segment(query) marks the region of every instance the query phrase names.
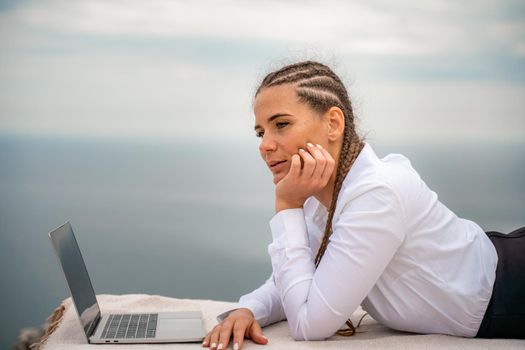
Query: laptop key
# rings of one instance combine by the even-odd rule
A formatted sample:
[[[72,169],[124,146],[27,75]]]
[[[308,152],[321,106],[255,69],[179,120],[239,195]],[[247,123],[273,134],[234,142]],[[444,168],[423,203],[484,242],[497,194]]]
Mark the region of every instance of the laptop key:
[[[106,323],[101,337],[104,339],[133,338],[154,338],[156,334],[156,330],[158,321],[158,314],[111,314]]]
[[[122,315],[113,315],[106,335],[107,338],[115,338],[115,336],[117,332],[118,327],[120,327]]]
[[[126,338],[135,338],[135,336],[138,324],[139,315],[134,314],[134,315],[131,316],[128,328],[126,334]]]
[[[101,337],[104,338],[106,338],[110,323],[113,317],[113,315],[110,315],[104,327],[103,332]]]
[[[156,330],[157,324],[158,315],[156,314],[150,314],[146,330],[146,338],[154,338],[156,334]]]
[[[146,314],[141,314],[140,317],[137,330],[136,337],[139,338],[145,338],[146,330],[148,319],[148,315]]]

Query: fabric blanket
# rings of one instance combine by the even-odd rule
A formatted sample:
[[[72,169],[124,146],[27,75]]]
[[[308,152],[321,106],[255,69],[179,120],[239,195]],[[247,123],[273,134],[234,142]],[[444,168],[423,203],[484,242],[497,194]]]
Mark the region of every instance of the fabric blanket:
[[[365,316],[355,336],[347,337],[335,335],[325,341],[295,341],[290,335],[287,323],[283,321],[264,328],[263,330],[270,342],[266,345],[258,345],[247,339],[244,344],[243,349],[302,349],[410,349],[429,349],[433,350],[452,349],[525,349],[525,340],[505,339],[477,339],[456,337],[444,335],[424,335],[401,332],[389,329],[379,324],[369,316]],[[66,298],[48,319],[48,328],[46,334],[40,343],[32,345],[34,350],[66,349],[71,350],[90,349],[123,349],[132,348],[137,350],[144,349],[204,349],[200,343],[175,344],[95,345],[88,344],[75,311],[71,298]],[[163,312],[187,310],[200,310],[204,313],[206,331],[210,330],[217,323],[216,316],[220,313],[237,306],[235,303],[221,301],[171,298],[154,295],[131,294],[127,295],[98,295],[97,298],[101,309],[104,313],[113,312],[143,312],[156,311]],[[363,310],[359,309],[350,317],[355,326],[364,314]],[[232,348],[231,342],[227,349]]]

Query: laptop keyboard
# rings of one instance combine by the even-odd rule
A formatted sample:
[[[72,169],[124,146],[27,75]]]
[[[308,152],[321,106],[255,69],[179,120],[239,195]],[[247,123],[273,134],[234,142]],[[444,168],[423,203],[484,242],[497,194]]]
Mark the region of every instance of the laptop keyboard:
[[[158,314],[111,314],[105,325],[101,338],[104,339],[127,338],[154,338],[156,333]]]

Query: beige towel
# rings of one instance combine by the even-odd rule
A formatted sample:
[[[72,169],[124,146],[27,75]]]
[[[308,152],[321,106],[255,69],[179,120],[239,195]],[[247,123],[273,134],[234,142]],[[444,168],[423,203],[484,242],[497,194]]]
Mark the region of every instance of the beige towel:
[[[243,349],[258,349],[262,350],[279,349],[384,349],[429,349],[433,350],[458,349],[525,349],[525,340],[472,339],[442,335],[423,335],[394,331],[379,324],[369,316],[365,316],[356,336],[346,337],[336,335],[324,341],[312,341],[306,342],[294,341],[289,334],[287,323],[282,322],[263,328],[264,332],[270,342],[266,345],[258,345],[247,339],[244,344]],[[217,322],[215,318],[218,314],[236,306],[235,303],[221,301],[171,298],[154,295],[132,294],[128,295],[98,295],[97,298],[101,309],[104,313],[113,312],[124,312],[173,311],[199,309],[204,313],[206,331],[210,330]],[[50,325],[47,339],[33,348],[46,350],[57,349],[79,350],[81,349],[98,350],[109,348],[122,350],[130,348],[135,350],[144,349],[204,349],[200,343],[177,344],[89,345],[86,340],[70,298],[67,298],[55,311],[50,317]],[[351,318],[355,325],[364,313],[360,308]],[[231,343],[228,348],[233,348]]]

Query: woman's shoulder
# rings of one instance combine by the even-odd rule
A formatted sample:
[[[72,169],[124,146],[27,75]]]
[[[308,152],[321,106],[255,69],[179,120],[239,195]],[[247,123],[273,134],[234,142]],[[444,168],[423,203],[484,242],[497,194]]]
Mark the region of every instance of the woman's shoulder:
[[[390,154],[382,158],[378,157],[371,146],[367,143],[356,160],[345,179],[338,197],[338,206],[343,207],[348,203],[361,196],[367,195],[372,196],[380,196],[393,203],[403,203],[402,197],[410,196],[415,191],[419,188],[418,184],[420,180],[419,174],[413,168],[408,158],[400,154]]]
[[[401,154],[389,154],[382,158],[378,157],[370,144],[366,143],[364,147],[344,179],[342,188],[347,191],[352,190],[356,191],[362,188],[375,187],[380,187],[385,186],[394,188],[400,185],[406,178],[419,177],[417,173],[413,168],[408,158]]]

